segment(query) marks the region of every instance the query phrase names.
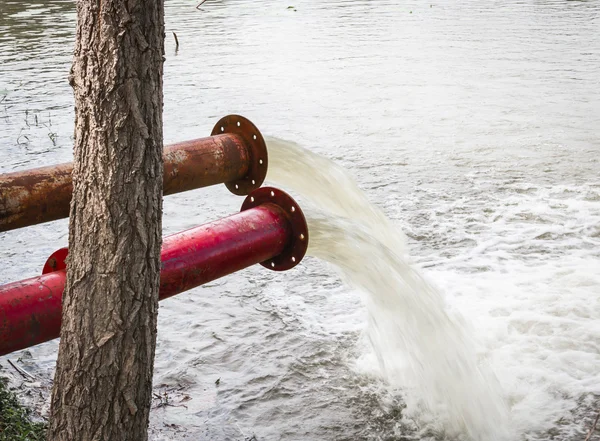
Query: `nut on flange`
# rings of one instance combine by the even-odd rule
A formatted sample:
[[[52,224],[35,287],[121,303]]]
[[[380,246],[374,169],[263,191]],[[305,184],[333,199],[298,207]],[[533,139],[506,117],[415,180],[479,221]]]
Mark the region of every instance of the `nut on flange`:
[[[282,271],[290,269],[297,265],[304,257],[308,248],[309,236],[307,223],[304,214],[294,199],[289,195],[283,191],[275,188],[267,187],[257,189],[245,198],[240,211],[244,211],[265,204],[273,204],[282,210],[289,222],[292,232],[291,240],[282,253],[260,264],[263,266],[274,271]]]
[[[229,115],[220,119],[216,124],[211,132],[211,136],[216,136],[224,134],[234,134],[240,136],[244,141],[248,149],[248,153],[250,157],[250,162],[246,176],[239,180],[231,182],[225,183],[228,189],[233,193],[237,195],[247,195],[261,186],[266,176],[268,167],[268,157],[266,144],[260,132],[252,122],[245,118],[239,115]]]

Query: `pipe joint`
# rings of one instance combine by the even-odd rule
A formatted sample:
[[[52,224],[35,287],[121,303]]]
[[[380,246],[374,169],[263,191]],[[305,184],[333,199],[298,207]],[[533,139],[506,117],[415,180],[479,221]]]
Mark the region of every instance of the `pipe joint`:
[[[249,120],[239,115],[229,115],[220,119],[213,128],[211,135],[217,137],[224,135],[234,135],[242,139],[243,143],[246,147],[249,158],[248,166],[248,170],[245,176],[239,179],[225,183],[226,187],[234,194],[244,196],[259,188],[265,180],[268,166],[268,157],[266,144],[262,135],[256,126]]]
[[[304,214],[298,205],[292,197],[283,191],[275,188],[267,187],[263,187],[253,192],[247,196],[242,205],[241,212],[262,205],[268,205],[277,207],[284,214],[287,219],[292,231],[288,242],[283,251],[279,254],[259,264],[274,271],[284,271],[292,268],[298,264],[304,257],[307,251],[309,238],[308,227]]]

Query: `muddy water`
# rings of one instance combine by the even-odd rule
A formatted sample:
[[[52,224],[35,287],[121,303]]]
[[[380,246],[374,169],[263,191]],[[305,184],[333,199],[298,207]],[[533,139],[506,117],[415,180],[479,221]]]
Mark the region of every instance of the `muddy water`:
[[[599,381],[600,201],[600,4],[593,1],[530,1],[499,4],[449,1],[437,3],[377,1],[293,2],[294,9],[275,1],[207,1],[198,11],[193,1],[168,1],[165,77],[165,142],[207,135],[218,118],[231,112],[246,115],[266,134],[295,141],[346,168],[369,199],[406,233],[409,252],[426,279],[439,290],[449,309],[464,318],[478,356],[500,382],[517,439],[579,439],[594,410]],[[263,440],[443,439],[444,435],[423,416],[404,415],[408,386],[384,382],[377,356],[367,341],[369,313],[359,289],[347,288],[332,266],[310,257],[294,270],[280,275],[254,267],[161,304],[155,385],[188,407],[159,407],[153,414],[155,439],[256,439]],[[0,173],[71,160],[72,96],[67,80],[72,48],[75,15],[73,2],[56,0],[28,3],[4,0],[0,10]],[[1,283],[37,274],[48,254],[66,243],[66,221],[0,234]],[[167,234],[235,212],[242,202],[220,186],[166,198],[164,223]],[[32,350],[31,371],[50,376],[57,344],[52,342]],[[163,423],[186,426],[162,435]],[[170,32],[176,32],[181,44],[177,52]],[[310,208],[310,196],[298,199]],[[280,172],[280,182],[291,182]]]

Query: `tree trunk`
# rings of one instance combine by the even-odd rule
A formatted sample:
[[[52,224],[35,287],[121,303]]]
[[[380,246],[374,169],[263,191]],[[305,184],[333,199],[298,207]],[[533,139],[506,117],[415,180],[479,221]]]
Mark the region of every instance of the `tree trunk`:
[[[163,0],[77,0],[77,38],[70,81],[74,89],[76,116],[73,185],[69,230],[68,276],[63,301],[63,314],[59,352],[52,399],[48,439],[53,441],[98,440],[146,440],[150,405],[156,334],[160,264],[162,202],[162,101],[164,22]]]

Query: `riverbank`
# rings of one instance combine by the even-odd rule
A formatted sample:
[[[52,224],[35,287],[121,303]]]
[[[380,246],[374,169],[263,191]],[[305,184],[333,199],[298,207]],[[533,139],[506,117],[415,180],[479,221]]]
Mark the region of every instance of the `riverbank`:
[[[29,352],[25,351],[20,358],[10,358],[4,357],[0,359],[0,441],[40,441],[45,440],[46,427],[49,416],[53,372],[41,369]],[[163,384],[154,386],[149,429],[149,441],[170,441],[190,439],[198,439],[196,435],[201,436],[201,428],[193,430],[180,424],[175,424],[166,417],[166,408],[180,408],[184,413],[187,409],[186,403],[193,399],[187,392],[186,387],[181,385],[170,386]],[[251,439],[240,434],[239,440]]]
[[[23,393],[35,394],[35,389],[33,384],[25,384],[25,381],[21,382],[13,375],[11,375],[5,371],[4,366],[0,366],[0,441],[40,441],[45,439],[46,423],[45,419],[40,415],[36,413],[33,407],[23,405],[21,400],[17,395]]]

